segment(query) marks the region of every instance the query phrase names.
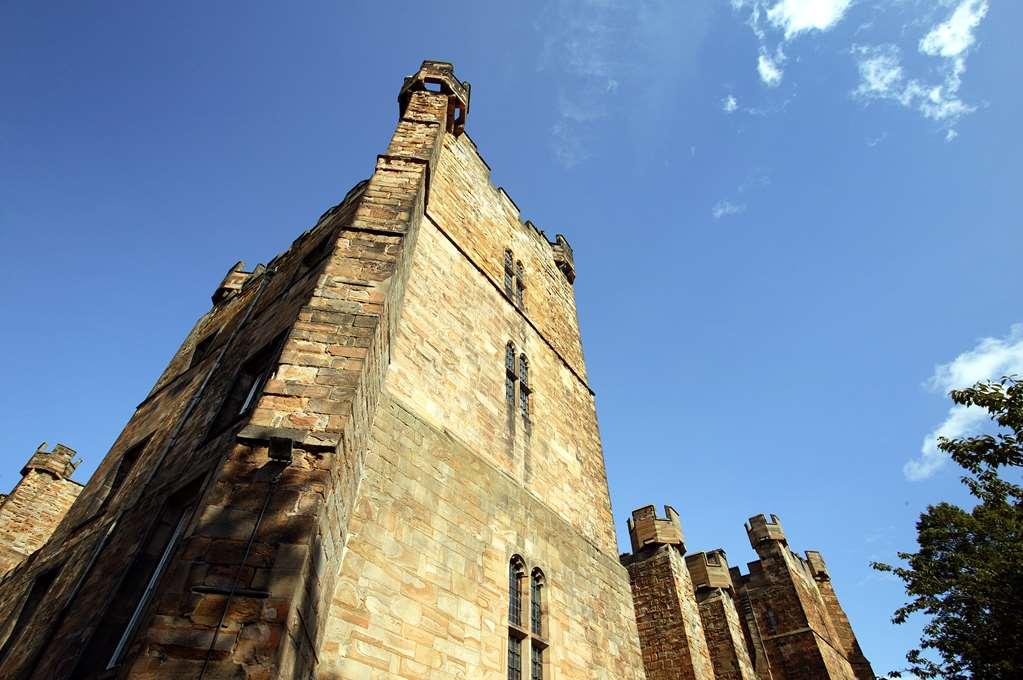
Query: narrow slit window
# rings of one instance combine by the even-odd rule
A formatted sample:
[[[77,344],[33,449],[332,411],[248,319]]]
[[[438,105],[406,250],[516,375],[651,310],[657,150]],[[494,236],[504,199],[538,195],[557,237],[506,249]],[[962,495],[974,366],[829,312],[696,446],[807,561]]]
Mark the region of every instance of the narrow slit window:
[[[104,509],[113,501],[124,482],[135,467],[149,443],[151,436],[147,437],[123,453],[118,464],[108,492],[100,507],[100,512]]]
[[[538,569],[534,569],[531,578],[531,632],[535,635],[542,636],[544,623],[543,618],[543,598],[544,576],[542,572]]]
[[[126,568],[117,589],[108,599],[98,623],[87,643],[71,678],[85,678],[118,667],[130,652],[136,633],[143,624],[161,578],[167,570],[183,537],[204,480],[198,479],[172,495],[157,514],[142,547]]]
[[[331,253],[334,244],[333,233],[329,233],[318,242],[302,259],[301,264],[303,271],[307,271],[316,265]]]
[[[513,297],[514,291],[514,283],[515,275],[513,261],[513,256],[510,250],[506,250],[504,256],[504,289],[509,298]]]
[[[239,370],[225,399],[210,431],[211,436],[218,434],[232,424],[241,416],[253,409],[261,394],[265,385],[272,377],[276,368],[276,359],[286,336],[282,334],[244,362]]]
[[[189,365],[190,369],[199,363],[209,355],[214,345],[217,336],[217,332],[212,332],[197,342],[193,350]]]
[[[534,643],[531,647],[531,680],[543,680],[543,649]]]
[[[522,626],[522,589],[521,584],[524,574],[524,563],[521,557],[514,555],[509,564],[509,623],[518,626]]]
[[[768,606],[765,613],[766,625],[769,633],[775,633],[777,630],[777,619],[774,610]]]
[[[506,347],[505,365],[506,369],[505,382],[506,395],[506,400],[514,409],[515,399],[515,383],[517,377],[515,371],[516,366],[515,357],[515,347],[511,342]]]
[[[509,633],[508,642],[508,680],[521,680],[522,676],[522,640],[512,633]]]
[[[515,305],[521,309],[524,309],[524,292],[525,288],[524,279],[524,269],[521,261],[518,261],[516,267],[515,293],[514,297]]]
[[[528,360],[524,354],[519,355],[519,371],[518,375],[519,383],[519,407],[520,411],[523,416],[528,416],[529,412],[529,404],[531,389],[529,379],[529,369]]]

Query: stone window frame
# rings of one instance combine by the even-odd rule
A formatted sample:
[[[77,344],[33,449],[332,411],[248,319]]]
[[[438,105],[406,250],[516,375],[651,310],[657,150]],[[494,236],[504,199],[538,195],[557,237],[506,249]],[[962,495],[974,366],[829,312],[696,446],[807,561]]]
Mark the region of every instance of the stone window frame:
[[[503,258],[504,284],[503,289],[506,295],[509,299],[513,299],[515,290],[515,280],[514,257],[511,249],[505,249]]]
[[[122,452],[114,469],[112,476],[109,480],[110,487],[100,506],[94,515],[99,514],[107,509],[116,497],[133,471],[137,468],[139,462],[143,457],[151,442],[156,431],[146,435]]]
[[[523,262],[520,260],[516,262],[515,271],[515,279],[513,301],[516,307],[525,312],[525,279]]]
[[[530,398],[532,390],[529,379],[529,361],[525,353],[520,353],[518,357],[518,372],[519,394],[518,407],[520,412],[523,417],[528,419],[530,414]]]
[[[267,383],[275,377],[283,348],[287,340],[288,334],[285,330],[250,355],[238,366],[224,395],[216,414],[207,431],[206,442],[234,427],[244,417],[251,413],[255,408]],[[238,389],[244,375],[253,380],[245,390],[244,399],[238,399],[241,393]]]
[[[530,410],[533,387],[529,375],[529,360],[524,352],[517,352],[514,342],[509,340],[505,347],[505,400],[509,408],[514,409],[520,413],[528,426],[530,423]]]
[[[544,592],[549,586],[547,575],[541,567],[534,565],[530,568],[518,552],[509,559],[509,580],[507,672],[507,680],[540,680],[551,677],[551,662],[549,652],[549,599]],[[517,588],[518,608],[518,618],[515,620],[513,603],[513,588]],[[536,617],[536,601],[539,600],[540,616]],[[528,580],[529,588],[522,588],[523,582]],[[527,661],[525,668],[521,667],[523,657]],[[541,665],[535,665],[538,658]],[[530,643],[526,649],[525,642]]]
[[[513,342],[509,341],[506,345],[505,350],[505,400],[511,408],[515,408],[516,404],[516,382],[518,381],[516,348]]]
[[[142,543],[112,584],[111,597],[98,614],[94,627],[87,638],[82,641],[72,677],[105,677],[121,666],[130,653],[139,631],[144,630],[153,614],[152,609],[160,582],[179,555],[179,550],[189,536],[209,474],[208,470],[193,476],[168,494],[153,516],[153,520],[146,529]],[[110,611],[111,601],[127,601],[130,605],[130,614],[122,618]],[[144,571],[137,574],[144,577],[136,581],[137,593],[125,589],[129,573],[141,567]],[[115,520],[109,527],[96,555],[108,549],[111,535],[118,524]],[[159,557],[153,559],[155,553],[150,553],[147,567],[143,553],[149,546],[160,546]]]

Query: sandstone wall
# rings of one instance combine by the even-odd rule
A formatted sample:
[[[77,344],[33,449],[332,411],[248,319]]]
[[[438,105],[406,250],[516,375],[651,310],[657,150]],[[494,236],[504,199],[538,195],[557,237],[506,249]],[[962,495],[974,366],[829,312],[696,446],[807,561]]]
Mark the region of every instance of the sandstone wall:
[[[373,427],[364,480],[353,520],[339,585],[334,598],[318,678],[356,680],[388,678],[498,680],[506,678],[506,642],[508,635],[508,563],[514,553],[523,556],[530,567],[541,566],[547,578],[548,676],[560,680],[614,680],[643,678],[628,586],[622,566],[583,537],[573,526],[473,447],[417,416],[412,407],[395,397],[382,400]]]
[[[642,652],[642,660],[647,680],[714,680],[714,671],[697,604],[691,579],[680,550],[672,545],[648,546],[639,553],[623,556],[623,561],[628,569]]]
[[[469,139],[447,137],[431,187],[428,206],[411,272],[389,380],[395,394],[435,426],[445,428],[464,441],[478,443],[477,451],[528,489],[611,556],[617,551],[602,451],[597,426],[594,396],[577,370],[557,351],[558,345],[578,336],[570,285],[554,264],[550,246],[527,226],[522,225],[501,192],[491,186]],[[532,391],[530,419],[522,419],[517,405],[505,399],[505,345],[509,341],[529,359]],[[525,314],[513,306],[489,270],[500,266],[505,246],[513,247],[536,282],[528,287]]]
[[[747,644],[732,596],[724,590],[716,589],[709,592],[699,593],[699,612],[714,670],[716,680],[755,680],[756,676],[747,648]]]
[[[47,472],[33,469],[28,471],[7,497],[0,502],[0,575],[5,574],[45,543],[61,521],[81,491],[82,485],[69,479],[58,478]]]

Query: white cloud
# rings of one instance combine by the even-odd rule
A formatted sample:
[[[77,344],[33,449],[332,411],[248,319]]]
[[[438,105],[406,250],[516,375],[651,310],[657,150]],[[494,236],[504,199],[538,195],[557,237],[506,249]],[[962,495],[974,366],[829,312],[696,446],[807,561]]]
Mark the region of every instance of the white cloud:
[[[976,107],[963,101],[959,95],[968,55],[976,41],[975,32],[988,11],[988,0],[961,0],[946,20],[933,26],[920,40],[917,47],[921,54],[941,59],[937,67],[938,81],[929,83],[916,78],[907,77],[901,64],[898,48],[894,45],[854,46],[852,51],[858,60],[860,82],[853,95],[863,100],[888,100],[918,111],[927,118],[942,123],[946,130],[946,141],[952,141],[958,134],[953,128],[963,117],[975,111]]]
[[[767,18],[776,27],[784,30],[785,39],[790,40],[799,33],[812,30],[825,31],[830,29],[840,21],[851,4],[851,0],[781,0],[767,11]]]
[[[1014,324],[1005,338],[983,338],[971,349],[958,355],[953,361],[937,366],[926,384],[930,389],[946,393],[953,389],[963,388],[984,380],[995,380],[1005,375],[1023,375],[1023,324]],[[949,411],[944,421],[925,437],[918,457],[906,462],[903,469],[905,477],[911,481],[919,481],[933,476],[947,461],[946,455],[937,448],[938,437],[956,438],[976,432],[982,428],[989,420],[988,412],[980,408],[954,405]]]
[[[758,56],[757,69],[759,75],[762,81],[769,87],[777,87],[780,83],[783,77],[783,72],[780,66],[782,59],[772,59],[763,49]],[[779,55],[783,56],[779,50]]]
[[[735,97],[729,94],[722,102],[722,110],[726,113],[731,113],[735,112],[738,108],[738,103]]]
[[[785,58],[783,47],[797,36],[812,31],[825,32],[830,30],[840,22],[852,4],[852,0],[730,0],[731,7],[738,12],[747,13],[747,23],[760,43],[760,51],[757,62],[757,71],[762,81],[769,87],[776,87],[781,83],[784,73],[782,68]],[[769,43],[774,44],[773,55]]]
[[[712,211],[712,215],[716,221],[726,216],[735,215],[745,212],[746,208],[746,204],[736,204],[726,200],[722,200],[714,205]]]
[[[924,54],[948,58],[959,56],[975,43],[974,32],[988,12],[988,0],[963,0],[956,8],[948,19],[932,28],[920,41],[919,50]]]

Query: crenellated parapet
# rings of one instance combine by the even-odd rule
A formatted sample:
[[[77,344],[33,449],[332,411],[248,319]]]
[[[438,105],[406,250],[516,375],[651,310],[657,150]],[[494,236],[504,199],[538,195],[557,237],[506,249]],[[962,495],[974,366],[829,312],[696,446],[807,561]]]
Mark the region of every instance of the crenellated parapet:
[[[56,444],[51,451],[47,451],[48,442],[42,442],[20,472],[23,477],[33,470],[45,472],[57,479],[69,479],[82,460],[74,460],[77,453],[74,449],[60,443]]]
[[[651,505],[635,510],[628,522],[628,526],[633,552],[637,552],[646,546],[675,545],[683,552],[685,551],[683,534],[678,513],[670,506],[664,506],[666,518],[657,518],[655,506]]]
[[[238,261],[227,273],[212,295],[212,300],[215,305],[220,304],[242,289],[247,280],[251,277],[252,272],[245,271],[246,265],[244,261]]]
[[[746,531],[752,547],[755,549],[764,542],[771,541],[777,541],[784,545],[787,545],[787,540],[779,518],[773,514],[769,515],[761,514],[749,518],[745,525]]]

